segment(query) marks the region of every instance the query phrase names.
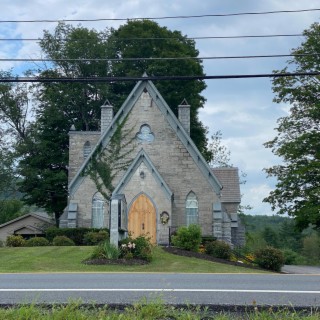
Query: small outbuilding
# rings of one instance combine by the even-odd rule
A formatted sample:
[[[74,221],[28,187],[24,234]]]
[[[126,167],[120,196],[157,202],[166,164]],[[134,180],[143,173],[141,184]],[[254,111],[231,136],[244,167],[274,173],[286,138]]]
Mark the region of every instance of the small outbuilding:
[[[0,241],[5,242],[8,236],[13,235],[20,235],[27,239],[36,236],[40,236],[44,235],[44,231],[47,227],[55,225],[53,219],[45,213],[29,213],[24,215],[0,225]]]

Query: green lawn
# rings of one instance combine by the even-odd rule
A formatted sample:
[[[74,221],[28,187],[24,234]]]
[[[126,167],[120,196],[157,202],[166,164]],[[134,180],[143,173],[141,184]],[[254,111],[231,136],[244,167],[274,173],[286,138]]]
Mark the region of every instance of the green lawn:
[[[264,271],[255,270],[202,260],[194,258],[183,257],[167,253],[159,247],[154,248],[154,259],[150,264],[133,266],[117,265],[86,265],[81,262],[88,258],[93,251],[93,247],[58,247],[51,246],[47,247],[33,247],[15,248],[9,247],[0,248],[0,273],[46,272],[160,272],[191,273],[261,273]]]

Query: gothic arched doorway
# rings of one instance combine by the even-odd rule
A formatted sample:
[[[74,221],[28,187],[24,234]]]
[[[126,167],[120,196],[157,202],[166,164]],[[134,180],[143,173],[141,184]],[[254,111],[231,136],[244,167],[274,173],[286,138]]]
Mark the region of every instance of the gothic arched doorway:
[[[156,211],[154,206],[150,199],[144,194],[140,194],[134,201],[131,206],[130,211],[128,217],[128,230],[133,238],[137,237],[141,235],[145,235],[151,238],[151,243],[156,243]]]

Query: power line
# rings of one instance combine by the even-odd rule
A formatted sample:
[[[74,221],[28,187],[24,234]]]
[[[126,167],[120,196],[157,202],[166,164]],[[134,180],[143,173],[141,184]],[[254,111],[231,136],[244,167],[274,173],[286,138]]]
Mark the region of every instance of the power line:
[[[167,16],[157,17],[143,17],[121,18],[108,18],[86,19],[60,19],[56,20],[52,19],[32,20],[0,20],[0,23],[40,23],[47,22],[45,23],[56,22],[87,22],[110,21],[116,21],[139,20],[152,20],[175,19],[186,19],[195,18],[218,17],[228,17],[232,16],[253,15],[279,14],[282,13],[298,13],[305,12],[320,11],[320,9],[317,8],[313,9],[288,10],[269,11],[259,12],[244,12],[238,13],[216,14],[194,15]]]
[[[182,57],[149,57],[127,58],[77,58],[73,59],[69,58],[56,59],[50,58],[0,58],[0,62],[64,62],[68,61],[73,62],[103,62],[132,61],[155,61],[168,60],[166,61],[175,60],[198,60],[233,59],[242,59],[265,58],[270,58],[293,57],[303,57],[305,56],[310,57],[319,56],[320,53],[310,54],[286,54],[264,55],[257,55],[235,56],[220,56],[198,57],[192,57],[188,56]]]
[[[303,34],[273,34],[269,35],[250,35],[228,36],[209,36],[187,37],[183,39],[190,40],[197,40],[218,39],[226,39],[259,38],[263,38],[286,37],[292,37],[303,36]],[[130,38],[112,38],[113,41],[121,41],[150,40],[179,40],[182,38],[170,37],[151,37],[141,38],[134,37]],[[41,41],[44,39],[34,38],[0,38],[0,41]],[[55,39],[55,40],[72,42],[83,41],[91,41],[91,39],[67,39],[64,38],[60,39]],[[99,40],[107,40],[110,38],[102,38]],[[96,41],[96,39],[93,40]]]
[[[146,81],[144,80],[156,81],[171,80],[169,81],[184,80],[206,80],[229,79],[234,79],[257,78],[268,78],[291,77],[296,76],[300,77],[311,76],[316,76],[320,75],[320,72],[294,72],[292,73],[283,73],[261,74],[246,74],[232,75],[198,76],[151,76],[129,77],[79,77],[75,78],[69,77],[49,78],[33,77],[6,77],[0,78],[0,82],[8,83],[25,82],[52,83],[52,82],[61,83],[61,82],[65,83],[69,82],[80,83],[105,82],[132,81]]]

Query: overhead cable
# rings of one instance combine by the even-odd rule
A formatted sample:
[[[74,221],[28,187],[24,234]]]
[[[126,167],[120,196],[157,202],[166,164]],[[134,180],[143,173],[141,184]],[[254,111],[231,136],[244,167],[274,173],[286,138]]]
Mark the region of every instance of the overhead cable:
[[[219,17],[228,17],[232,16],[253,15],[280,14],[283,13],[298,13],[305,12],[320,11],[320,8],[315,8],[311,9],[289,10],[266,11],[260,12],[241,12],[237,13],[217,14],[192,15],[169,16],[155,17],[142,17],[120,18],[107,18],[85,19],[51,19],[29,20],[0,20],[0,23],[41,23],[46,22],[44,23],[55,22],[88,22],[111,21],[117,21],[140,20],[152,20],[175,19],[185,19],[196,18]]]
[[[309,54],[286,54],[264,55],[257,55],[235,56],[220,56],[198,57],[192,57],[188,56],[182,57],[150,57],[128,58],[74,58],[76,59],[68,58],[57,59],[49,58],[0,58],[0,62],[9,62],[7,61],[14,62],[63,62],[67,61],[74,62],[92,62],[90,61],[99,62],[130,61],[159,61],[164,60],[168,61],[173,60],[204,60],[227,59],[241,59],[264,58],[294,57],[315,56],[319,56],[320,53],[311,53]]]
[[[0,78],[0,82],[10,83],[21,82],[53,83],[62,83],[60,82],[69,83],[83,83],[104,82],[139,81],[143,81],[147,80],[154,81],[162,81],[167,80],[172,81],[181,80],[206,80],[229,79],[259,78],[268,78],[291,77],[297,77],[316,76],[320,75],[320,72],[293,72],[291,73],[251,74],[228,75],[196,76],[141,76],[113,77],[60,77],[56,78],[26,77],[6,77]]]
[[[263,38],[286,37],[292,37],[303,36],[303,34],[272,34],[270,35],[250,35],[228,36],[208,36],[188,37],[184,37],[184,39],[189,40],[197,40],[218,39],[230,39],[253,38]],[[132,37],[128,38],[112,38],[113,41],[128,41],[143,40],[141,41],[148,40],[179,40],[182,38],[172,37],[149,37],[143,38]],[[0,41],[41,41],[45,39],[38,38],[0,38]],[[87,39],[83,38],[75,39],[59,38],[54,40],[63,41],[73,42],[82,41],[92,41],[90,40],[96,41],[96,39]],[[110,38],[101,38],[98,40],[107,40]]]

